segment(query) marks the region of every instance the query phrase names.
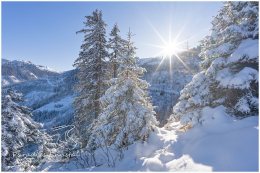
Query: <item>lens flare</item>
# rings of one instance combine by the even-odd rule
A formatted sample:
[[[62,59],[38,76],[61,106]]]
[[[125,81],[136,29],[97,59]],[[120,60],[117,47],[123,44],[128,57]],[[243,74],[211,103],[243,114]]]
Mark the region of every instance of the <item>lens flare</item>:
[[[169,57],[168,58],[175,54],[178,54],[181,50],[178,46],[178,44],[174,42],[170,42],[168,43],[163,46],[162,47],[163,56],[165,57]]]

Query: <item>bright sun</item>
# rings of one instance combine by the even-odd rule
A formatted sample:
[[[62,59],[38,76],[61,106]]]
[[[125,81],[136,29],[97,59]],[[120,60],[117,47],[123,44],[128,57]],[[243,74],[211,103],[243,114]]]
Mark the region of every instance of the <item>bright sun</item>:
[[[175,55],[181,50],[178,48],[178,44],[174,43],[175,42],[172,42],[168,43],[163,46],[163,51],[162,49],[163,55],[163,56],[168,57],[172,57],[170,56]]]
[[[176,48],[175,49],[176,45],[174,44],[170,43],[166,45],[165,44],[162,51],[164,56],[170,57],[175,54],[177,53]]]
[[[186,40],[179,41],[178,37],[179,38],[182,32],[182,30],[179,31],[175,36],[176,37],[172,37],[172,32],[171,28],[172,28],[170,21],[169,24],[170,24],[169,26],[168,43],[167,40],[164,38],[163,38],[159,31],[151,24],[150,25],[151,27],[154,31],[163,44],[157,45],[159,44],[147,44],[150,46],[157,48],[159,48],[160,51],[155,55],[155,57],[159,56],[163,56],[161,61],[157,67],[156,70],[157,71],[163,63],[165,59],[169,59],[169,64],[170,74],[173,74],[171,73],[172,67],[172,57],[177,60],[181,62],[184,66],[184,67],[190,71],[189,67],[184,62],[179,55],[181,52],[188,51],[188,39]],[[185,43],[187,43],[187,49],[183,48]]]

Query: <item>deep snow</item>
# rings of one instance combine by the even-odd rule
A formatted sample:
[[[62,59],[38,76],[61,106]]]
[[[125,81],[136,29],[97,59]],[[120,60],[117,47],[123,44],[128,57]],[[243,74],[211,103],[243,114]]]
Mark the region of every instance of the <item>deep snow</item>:
[[[124,151],[124,157],[121,161],[116,161],[115,167],[109,167],[105,164],[98,167],[84,168],[78,164],[78,166],[74,160],[64,164],[46,164],[44,170],[53,171],[137,171],[258,171],[258,117],[256,116],[249,117],[241,120],[237,120],[227,115],[224,111],[224,107],[220,106],[216,108],[211,108],[207,107],[202,110],[202,124],[192,128],[185,132],[180,129],[181,125],[177,122],[173,122],[162,128],[158,128],[150,134],[148,141],[144,143],[138,142],[129,146],[127,150]],[[101,155],[97,155],[97,157],[102,157]]]

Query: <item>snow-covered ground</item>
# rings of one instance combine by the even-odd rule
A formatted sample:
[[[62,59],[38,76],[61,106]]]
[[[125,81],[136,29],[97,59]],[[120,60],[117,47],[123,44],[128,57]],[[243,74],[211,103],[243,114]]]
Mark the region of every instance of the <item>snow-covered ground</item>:
[[[162,128],[157,128],[150,136],[146,143],[138,142],[129,146],[127,150],[124,151],[124,156],[122,160],[116,162],[115,167],[109,167],[105,164],[98,167],[83,168],[72,160],[65,164],[48,164],[44,170],[53,171],[126,171],[258,171],[258,117],[256,116],[249,117],[241,120],[236,120],[225,114],[223,107],[220,106],[216,108],[205,108],[202,113],[203,123],[186,131],[180,130],[181,125],[179,123],[173,122]],[[97,157],[102,157],[101,155],[97,155]]]

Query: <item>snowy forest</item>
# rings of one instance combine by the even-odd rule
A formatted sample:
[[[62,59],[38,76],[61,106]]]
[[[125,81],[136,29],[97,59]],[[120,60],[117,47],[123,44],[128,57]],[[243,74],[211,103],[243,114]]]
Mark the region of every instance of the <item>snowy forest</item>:
[[[74,32],[82,38],[82,44],[78,49],[79,53],[73,64],[74,70],[62,72],[57,72],[41,65],[36,65],[28,61],[10,60],[2,59],[1,154],[1,170],[6,172],[25,171],[233,171],[259,171],[259,146],[258,107],[259,75],[258,71],[259,53],[259,9],[257,1],[233,1],[223,3],[217,15],[212,18],[210,34],[205,36],[197,47],[189,48],[177,53],[167,50],[166,55],[162,57],[141,58],[136,56],[135,34],[130,27],[128,33],[120,33],[120,27],[115,20],[111,31],[107,29],[107,24],[104,19],[105,13],[98,9],[85,16],[82,29]]]

